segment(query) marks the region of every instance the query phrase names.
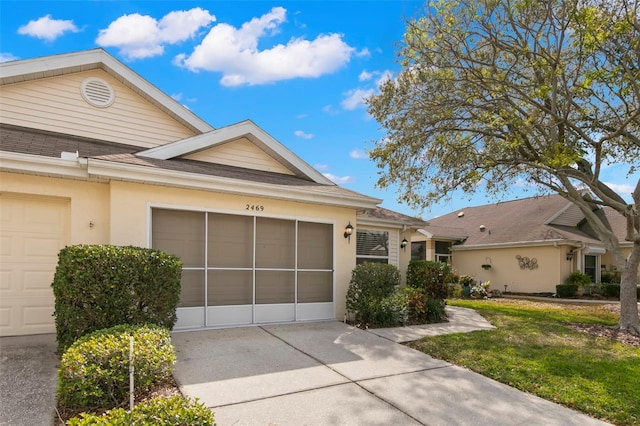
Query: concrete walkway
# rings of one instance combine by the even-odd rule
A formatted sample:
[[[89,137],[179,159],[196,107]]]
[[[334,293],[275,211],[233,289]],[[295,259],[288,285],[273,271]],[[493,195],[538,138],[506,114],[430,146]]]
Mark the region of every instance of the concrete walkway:
[[[451,323],[396,329],[379,329],[364,331],[339,322],[305,323],[174,333],[172,338],[178,357],[174,376],[185,396],[196,397],[214,412],[219,425],[457,425],[599,425],[606,424],[558,405],[519,391],[470,371],[433,358],[395,342],[427,335],[492,328],[480,316],[465,308],[450,308]]]
[[[55,417],[58,357],[56,353],[57,346],[54,334],[37,335],[0,338],[0,425],[26,426],[52,425]]]

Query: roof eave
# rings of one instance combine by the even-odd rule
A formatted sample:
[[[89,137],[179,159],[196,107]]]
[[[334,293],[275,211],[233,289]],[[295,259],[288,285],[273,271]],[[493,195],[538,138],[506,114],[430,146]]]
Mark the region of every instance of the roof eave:
[[[276,199],[352,208],[370,208],[378,203],[377,199],[364,196],[358,199],[344,195],[345,196],[316,193],[308,188],[287,187],[285,192],[282,186],[258,182],[252,182],[229,178],[163,169],[156,169],[143,166],[111,162],[97,159],[88,159],[88,174],[94,178],[111,179],[160,185],[213,191],[232,194],[257,196]]]
[[[568,245],[576,248],[581,247],[584,243],[578,240],[555,239],[553,240],[521,241],[517,242],[496,243],[486,244],[465,245],[467,244],[453,246],[451,250],[459,251],[504,248],[514,248],[526,246],[551,246]]]

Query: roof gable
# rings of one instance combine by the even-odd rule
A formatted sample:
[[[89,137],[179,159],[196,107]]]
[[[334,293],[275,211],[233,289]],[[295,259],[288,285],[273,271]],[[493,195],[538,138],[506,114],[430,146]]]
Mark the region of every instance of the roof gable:
[[[139,152],[139,156],[157,159],[188,158],[204,151],[212,155],[207,161],[222,164],[229,164],[230,159],[238,167],[240,159],[237,155],[231,159],[216,154],[229,153],[229,148],[224,145],[234,143],[244,143],[248,141],[264,153],[261,159],[263,163],[261,167],[270,166],[275,167],[276,163],[280,165],[291,174],[320,183],[331,185],[335,184],[300,158],[287,148],[276,140],[250,120],[242,122],[221,128],[199,135]],[[250,161],[241,166],[248,168],[254,168]]]
[[[210,131],[213,127],[119,61],[102,49],[90,50],[23,60],[11,61],[0,63],[0,86],[77,73],[90,70],[101,69],[144,98],[187,127],[198,133]]]

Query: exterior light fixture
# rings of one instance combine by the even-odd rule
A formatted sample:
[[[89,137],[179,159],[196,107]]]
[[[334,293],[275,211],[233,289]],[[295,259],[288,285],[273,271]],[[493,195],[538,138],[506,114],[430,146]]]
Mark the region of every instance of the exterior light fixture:
[[[348,239],[349,243],[350,242],[350,238],[353,232],[354,228],[349,222],[344,231],[344,238]]]
[[[575,253],[573,250],[566,252],[566,259],[567,261],[571,261],[574,257]]]
[[[400,245],[404,252],[405,250],[406,252],[406,248],[408,244],[408,241],[404,238],[401,243],[401,245]]]

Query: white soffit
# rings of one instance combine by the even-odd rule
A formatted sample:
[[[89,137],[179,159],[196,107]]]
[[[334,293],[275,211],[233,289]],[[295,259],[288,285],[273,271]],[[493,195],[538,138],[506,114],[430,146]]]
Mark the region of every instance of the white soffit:
[[[297,176],[311,179],[315,182],[328,185],[336,184],[320,173],[250,120],[246,120],[239,123],[217,129],[206,133],[139,152],[138,156],[164,160],[183,156],[227,143],[245,137],[277,161],[293,172]]]

